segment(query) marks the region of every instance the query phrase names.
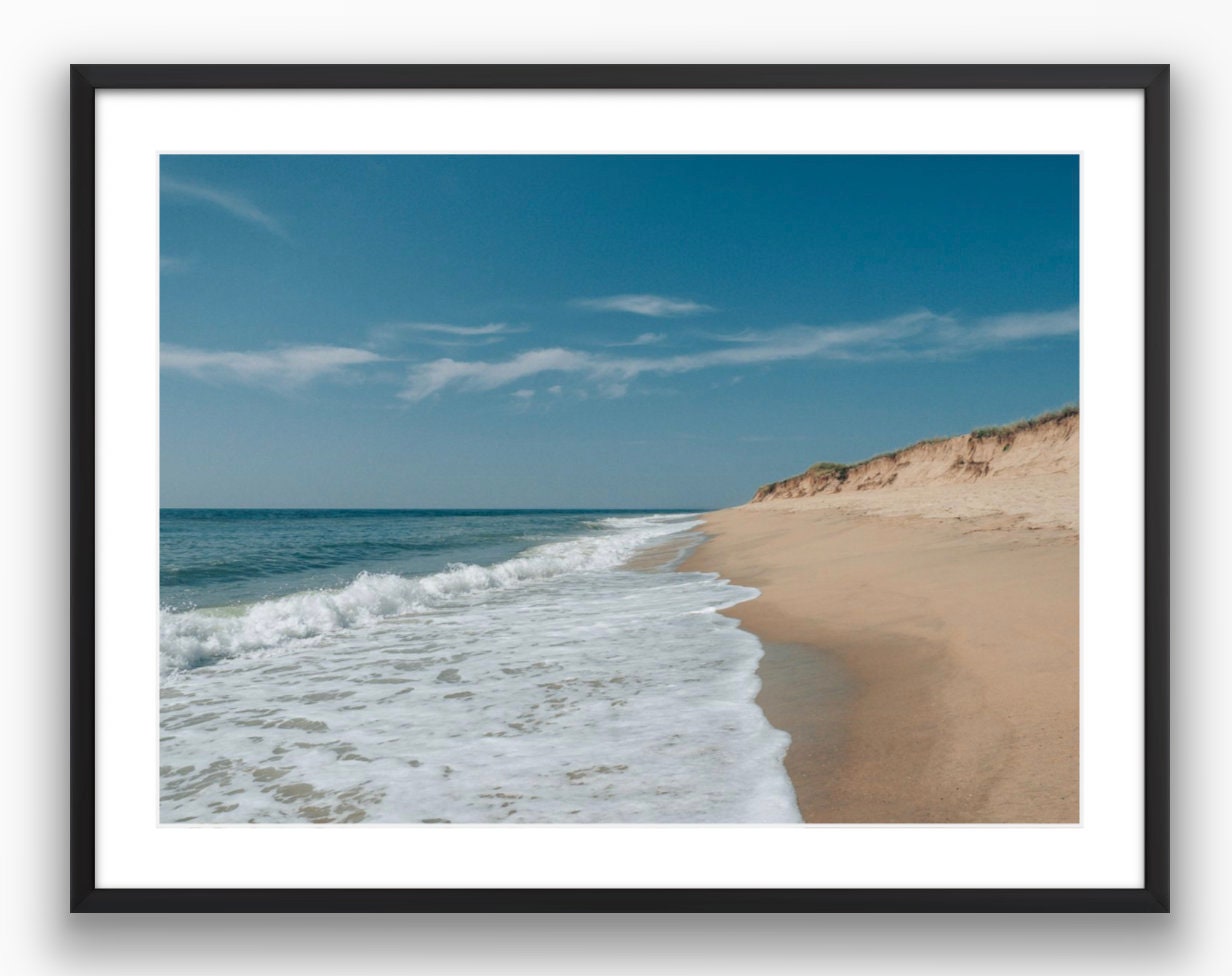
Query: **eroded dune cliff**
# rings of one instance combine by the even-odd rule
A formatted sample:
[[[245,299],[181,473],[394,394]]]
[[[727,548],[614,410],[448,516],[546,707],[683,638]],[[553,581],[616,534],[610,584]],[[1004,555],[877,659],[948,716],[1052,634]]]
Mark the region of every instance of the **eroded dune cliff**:
[[[1079,413],[1074,407],[1033,419],[1002,427],[980,429],[964,435],[927,441],[850,465],[823,462],[798,475],[763,486],[753,495],[752,504],[774,503],[797,506],[831,505],[887,514],[961,518],[1006,514],[1031,524],[1077,529],[1079,442]]]

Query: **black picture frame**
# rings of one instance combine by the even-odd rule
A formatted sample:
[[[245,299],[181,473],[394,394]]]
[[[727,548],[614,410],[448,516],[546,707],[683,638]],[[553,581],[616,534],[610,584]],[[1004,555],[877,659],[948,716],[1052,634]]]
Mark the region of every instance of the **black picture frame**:
[[[1169,896],[1169,66],[1162,65],[75,65],[71,67],[71,233],[70,256],[71,380],[70,910],[74,912],[749,912],[1168,912]],[[101,889],[96,885],[95,758],[95,92],[101,89],[664,89],[1139,90],[1144,93],[1145,241],[1144,293],[1145,411],[1145,506],[1144,885],[1140,888],[1110,889],[409,889]]]

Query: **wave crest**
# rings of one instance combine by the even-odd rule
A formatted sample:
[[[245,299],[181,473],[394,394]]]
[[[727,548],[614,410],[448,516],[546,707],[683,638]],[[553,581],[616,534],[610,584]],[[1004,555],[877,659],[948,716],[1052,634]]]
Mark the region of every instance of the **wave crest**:
[[[640,547],[650,542],[700,525],[692,515],[602,519],[605,532],[536,547],[515,558],[488,567],[455,563],[443,571],[416,578],[361,572],[352,583],[339,589],[304,592],[252,604],[242,609],[160,611],[160,654],[163,673],[200,667],[232,657],[272,649],[342,631],[367,626],[388,618],[425,612],[466,596],[527,585],[569,573],[597,572],[621,565]]]

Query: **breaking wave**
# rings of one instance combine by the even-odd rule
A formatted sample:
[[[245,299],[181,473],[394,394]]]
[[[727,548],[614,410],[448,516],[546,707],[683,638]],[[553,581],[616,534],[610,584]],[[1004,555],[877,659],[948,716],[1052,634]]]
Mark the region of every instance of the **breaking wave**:
[[[237,656],[286,648],[294,643],[367,626],[389,618],[427,612],[466,600],[481,599],[485,593],[532,585],[568,574],[594,573],[619,567],[644,545],[702,524],[694,515],[659,515],[630,518],[605,518],[595,522],[596,533],[532,548],[516,557],[490,566],[455,563],[443,571],[418,577],[362,572],[346,587],[301,592],[240,607],[180,610],[163,609],[160,613],[160,652],[163,673],[202,667]]]

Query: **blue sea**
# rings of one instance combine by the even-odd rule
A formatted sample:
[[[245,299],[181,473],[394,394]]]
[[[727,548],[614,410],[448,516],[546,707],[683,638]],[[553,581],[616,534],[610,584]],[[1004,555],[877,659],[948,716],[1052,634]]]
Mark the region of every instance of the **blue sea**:
[[[761,644],[720,611],[758,595],[711,574],[680,572],[675,567],[702,538],[696,514],[677,512],[272,510],[165,510],[161,514],[161,822],[166,823],[754,823],[799,821],[794,792],[782,765],[789,736],[769,725],[756,702]]]

